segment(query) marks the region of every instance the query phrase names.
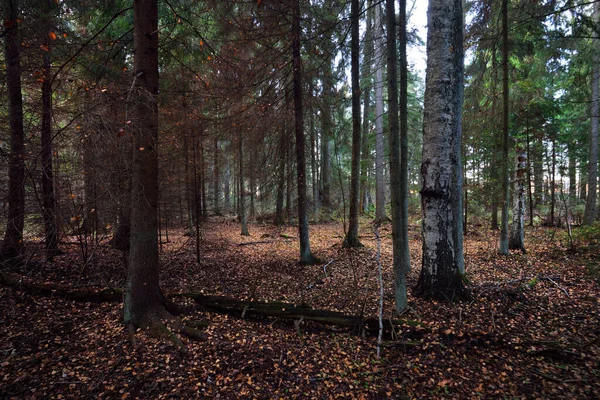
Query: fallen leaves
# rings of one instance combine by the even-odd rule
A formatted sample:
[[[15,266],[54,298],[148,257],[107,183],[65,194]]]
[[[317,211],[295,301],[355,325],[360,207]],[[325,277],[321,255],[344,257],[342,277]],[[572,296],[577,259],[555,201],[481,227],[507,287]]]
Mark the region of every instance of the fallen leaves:
[[[466,264],[475,295],[472,303],[452,304],[429,302],[411,298],[408,318],[421,321],[422,327],[405,326],[398,333],[398,343],[411,342],[412,346],[385,346],[381,361],[375,358],[375,339],[359,337],[344,329],[326,330],[307,322],[300,324],[301,338],[291,324],[275,319],[250,320],[200,311],[193,312],[191,319],[211,322],[205,331],[208,341],[189,343],[190,357],[180,358],[167,344],[142,334],[134,347],[129,341],[122,324],[122,306],[115,304],[76,303],[59,298],[36,297],[0,286],[0,338],[0,392],[7,397],[126,398],[197,397],[300,398],[592,398],[600,397],[599,366],[600,309],[598,284],[583,267],[595,257],[587,253],[565,257],[560,248],[536,240],[527,256],[515,255],[500,259],[495,253],[495,238],[484,232],[466,239]],[[294,238],[298,228],[251,224],[252,238],[240,237],[238,224],[221,220],[204,224],[201,264],[194,263],[193,241],[170,230],[169,243],[163,243],[161,281],[166,292],[195,291],[247,300],[283,301],[356,314],[362,310],[365,316],[376,315],[377,303],[374,250],[375,238],[360,236],[366,248],[349,251],[341,248],[340,225],[326,224],[311,227],[312,248],[321,259],[334,260],[327,268],[326,278],[321,266],[298,266],[298,244]],[[101,243],[94,257],[84,265],[76,238],[72,238],[54,265],[29,269],[30,278],[73,285],[122,286],[125,276],[122,253]],[[385,270],[387,316],[393,307],[390,241],[384,238],[382,260]],[[418,275],[420,243],[413,239],[410,252],[414,267],[408,285],[414,284]],[[237,244],[259,240],[265,234],[271,243],[259,246]],[[530,286],[531,278],[546,276],[554,281],[539,278]]]

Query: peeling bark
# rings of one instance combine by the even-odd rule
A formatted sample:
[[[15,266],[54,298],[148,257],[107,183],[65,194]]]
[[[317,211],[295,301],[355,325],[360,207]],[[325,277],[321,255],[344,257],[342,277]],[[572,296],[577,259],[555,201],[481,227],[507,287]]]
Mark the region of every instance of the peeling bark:
[[[421,171],[423,179],[423,184],[421,192],[423,216],[422,228],[423,244],[422,270],[414,292],[416,296],[450,301],[469,297],[469,293],[464,283],[464,271],[462,219],[462,177],[461,148],[463,81],[463,13],[461,0],[432,0],[429,4],[428,16],[427,65],[424,119],[423,152]]]

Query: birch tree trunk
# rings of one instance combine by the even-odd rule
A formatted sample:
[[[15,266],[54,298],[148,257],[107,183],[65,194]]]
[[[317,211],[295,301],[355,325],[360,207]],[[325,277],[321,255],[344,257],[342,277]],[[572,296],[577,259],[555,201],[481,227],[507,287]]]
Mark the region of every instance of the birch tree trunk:
[[[414,292],[416,296],[446,300],[462,299],[471,297],[464,283],[463,233],[462,228],[462,179],[461,146],[464,56],[463,49],[463,21],[462,0],[431,0],[429,4],[428,17],[426,87],[424,105],[423,153],[421,170],[423,182],[421,193],[423,216],[422,228],[423,244],[422,270]]]
[[[526,252],[524,244],[524,230],[525,200],[527,168],[527,154],[524,149],[516,148],[516,162],[514,188],[513,199],[513,220],[509,245],[509,249],[520,250],[524,253]]]

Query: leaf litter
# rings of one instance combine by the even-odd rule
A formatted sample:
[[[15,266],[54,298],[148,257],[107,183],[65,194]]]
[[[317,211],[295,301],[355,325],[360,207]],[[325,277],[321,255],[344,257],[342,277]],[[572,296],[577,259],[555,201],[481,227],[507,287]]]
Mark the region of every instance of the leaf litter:
[[[492,398],[600,398],[600,302],[598,277],[589,272],[599,259],[597,247],[568,252],[556,241],[547,239],[547,228],[535,228],[527,232],[527,254],[496,255],[496,232],[478,229],[465,236],[465,266],[474,296],[470,303],[439,303],[409,297],[409,311],[401,317],[421,322],[420,327],[405,326],[396,333],[397,339],[385,341],[381,359],[376,358],[376,339],[348,329],[303,322],[299,326],[274,318],[241,318],[193,308],[188,318],[208,322],[207,342],[188,342],[189,356],[181,357],[168,343],[143,335],[133,348],[122,325],[122,306],[114,303],[85,303],[28,294],[0,285],[0,398],[351,398],[446,398],[469,399]],[[282,301],[368,317],[377,316],[378,293],[375,256],[376,242],[366,221],[361,227],[362,249],[343,249],[340,224],[330,223],[311,226],[311,248],[327,265],[305,266],[298,265],[297,227],[250,224],[251,237],[240,236],[238,224],[214,218],[203,225],[200,264],[195,261],[194,241],[179,231],[169,233],[169,242],[164,241],[161,256],[161,285],[166,293],[198,292],[243,300]],[[33,279],[79,286],[122,287],[126,274],[123,254],[101,242],[90,260],[84,259],[74,237],[53,265],[42,263],[42,244],[30,242],[27,249],[37,255],[23,272]],[[393,317],[390,226],[381,227],[385,290],[385,318]],[[416,283],[420,266],[420,239],[412,226],[410,287]]]

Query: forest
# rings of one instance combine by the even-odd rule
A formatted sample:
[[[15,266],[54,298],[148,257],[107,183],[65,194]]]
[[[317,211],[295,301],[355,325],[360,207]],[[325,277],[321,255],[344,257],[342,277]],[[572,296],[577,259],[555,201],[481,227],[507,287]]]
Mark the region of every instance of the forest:
[[[600,398],[600,223],[598,159],[600,108],[600,0],[132,0],[0,0],[0,199],[0,398],[183,398],[530,399]]]

